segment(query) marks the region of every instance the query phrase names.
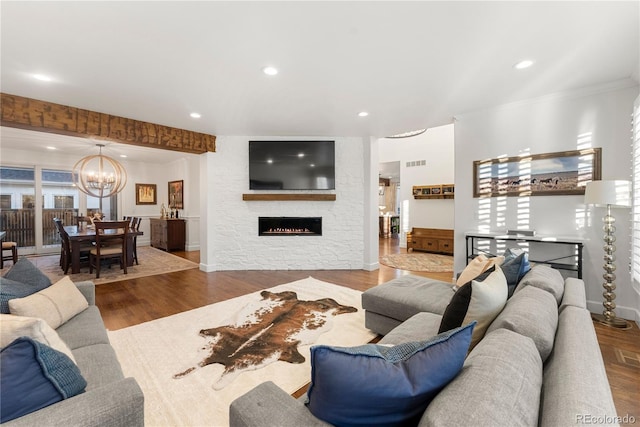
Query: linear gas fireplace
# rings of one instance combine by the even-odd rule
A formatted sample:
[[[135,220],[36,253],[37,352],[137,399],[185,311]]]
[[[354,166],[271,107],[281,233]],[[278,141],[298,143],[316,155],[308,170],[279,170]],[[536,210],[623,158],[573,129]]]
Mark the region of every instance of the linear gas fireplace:
[[[259,236],[322,236],[322,217],[259,217]]]

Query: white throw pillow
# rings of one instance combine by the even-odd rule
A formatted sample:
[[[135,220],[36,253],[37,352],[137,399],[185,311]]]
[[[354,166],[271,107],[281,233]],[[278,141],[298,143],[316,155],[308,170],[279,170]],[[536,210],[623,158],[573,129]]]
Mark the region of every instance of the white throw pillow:
[[[75,359],[70,349],[59,336],[43,319],[31,317],[26,317],[8,314],[0,314],[0,348],[4,348],[20,337],[28,337],[33,339],[65,354],[76,363]]]
[[[88,302],[68,276],[65,276],[57,282],[49,287],[26,297],[9,300],[9,307],[11,314],[41,318],[45,320],[53,329],[56,329],[74,316],[88,308]]]
[[[487,328],[502,310],[506,304],[508,291],[506,278],[499,266],[494,266],[494,271],[489,274],[483,281],[473,280],[468,284],[459,288],[450,301],[443,314],[438,334],[469,323],[475,320],[477,323],[473,331],[470,348],[474,347],[483,337]]]

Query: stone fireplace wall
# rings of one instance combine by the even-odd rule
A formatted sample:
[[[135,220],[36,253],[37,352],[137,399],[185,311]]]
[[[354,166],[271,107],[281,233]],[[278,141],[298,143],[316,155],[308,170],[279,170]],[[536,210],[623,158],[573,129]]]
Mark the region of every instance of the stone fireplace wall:
[[[248,141],[261,139],[260,137],[218,136],[216,143],[217,152],[208,154],[203,161],[207,169],[205,183],[201,183],[203,197],[209,198],[205,222],[208,241],[208,249],[202,264],[207,271],[222,270],[247,270],[362,269],[364,249],[364,146],[371,141],[361,138],[311,137],[306,139],[331,139],[336,141],[336,190],[316,192],[336,195],[336,201],[242,201],[242,193],[266,193],[249,190],[248,175]],[[300,236],[273,236],[266,238],[258,235],[258,217],[322,217],[322,235],[311,238]],[[268,136],[262,139],[268,140],[305,139]]]

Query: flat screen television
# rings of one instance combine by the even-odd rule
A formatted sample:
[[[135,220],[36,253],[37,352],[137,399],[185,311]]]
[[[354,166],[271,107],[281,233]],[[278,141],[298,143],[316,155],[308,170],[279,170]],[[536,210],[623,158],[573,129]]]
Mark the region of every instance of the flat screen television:
[[[249,169],[250,189],[255,190],[328,190],[335,189],[335,141],[249,141]]]

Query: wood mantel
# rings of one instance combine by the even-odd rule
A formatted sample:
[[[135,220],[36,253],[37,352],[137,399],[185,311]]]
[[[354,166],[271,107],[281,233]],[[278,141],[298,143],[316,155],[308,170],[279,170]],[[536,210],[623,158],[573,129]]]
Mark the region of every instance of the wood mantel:
[[[336,194],[320,194],[298,193],[247,193],[242,195],[244,201],[336,201]]]
[[[0,93],[2,109],[0,125],[4,126],[71,136],[115,141],[121,143],[168,150],[200,154],[207,152],[215,152],[215,136],[111,115],[19,96]]]

